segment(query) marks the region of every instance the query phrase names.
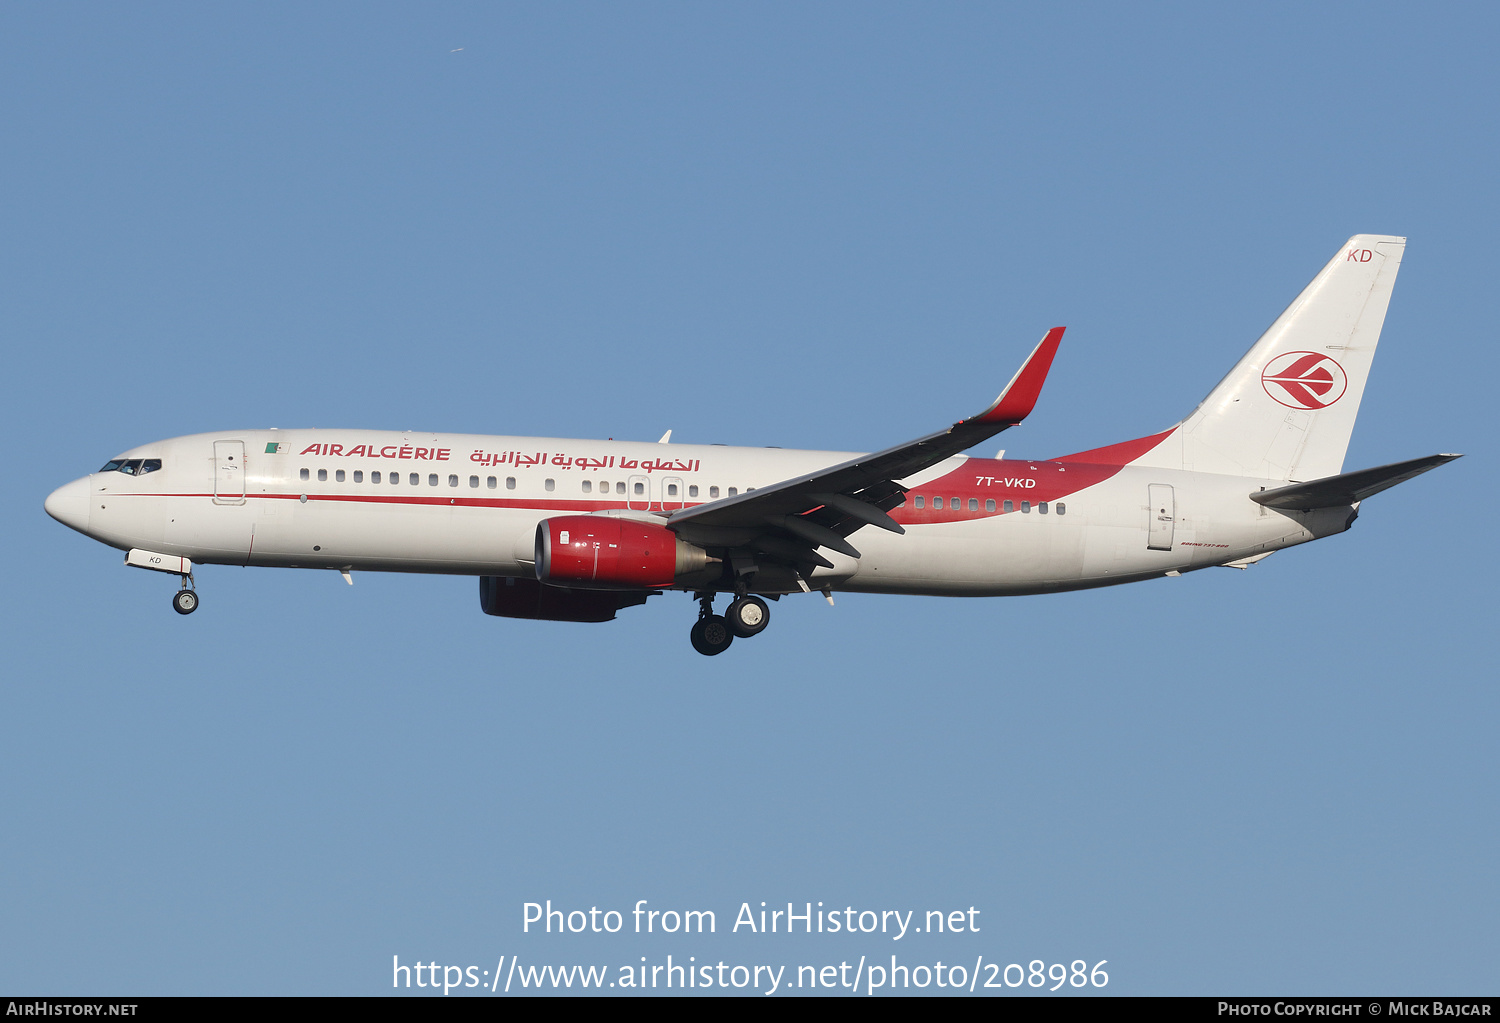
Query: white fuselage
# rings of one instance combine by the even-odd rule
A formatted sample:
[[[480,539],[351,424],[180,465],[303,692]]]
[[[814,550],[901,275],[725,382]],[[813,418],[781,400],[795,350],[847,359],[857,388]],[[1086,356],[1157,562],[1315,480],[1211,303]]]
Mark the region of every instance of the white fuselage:
[[[211,564],[532,577],[537,522],[559,514],[611,514],[660,523],[669,512],[762,487],[847,460],[850,453],[699,445],[343,430],[257,430],[195,435],[144,445],[119,459],[160,459],[161,468],[141,475],[98,472],[65,487],[68,525],[113,547],[145,550]],[[855,591],[962,596],[1014,595],[1101,586],[1233,562],[1342,531],[1353,519],[1351,506],[1294,513],[1262,507],[1247,496],[1286,481],[1092,462],[999,460],[954,456],[904,481],[907,500],[890,514],[907,529],[904,536],[867,526],[852,536],[861,558],[823,551],[835,566],[814,571],[812,587]]]

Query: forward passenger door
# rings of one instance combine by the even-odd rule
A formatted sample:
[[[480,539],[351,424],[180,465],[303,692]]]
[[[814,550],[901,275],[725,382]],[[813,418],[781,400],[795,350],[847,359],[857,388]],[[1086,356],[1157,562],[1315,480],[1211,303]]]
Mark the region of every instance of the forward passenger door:
[[[226,505],[243,505],[245,499],[244,442],[239,440],[220,440],[214,442],[214,503]]]

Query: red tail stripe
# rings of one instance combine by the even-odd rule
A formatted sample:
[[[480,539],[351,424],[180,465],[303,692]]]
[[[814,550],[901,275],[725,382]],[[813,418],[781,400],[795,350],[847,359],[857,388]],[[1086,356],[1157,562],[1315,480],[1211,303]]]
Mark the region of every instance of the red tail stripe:
[[[1132,462],[1154,448],[1174,432],[1174,428],[1157,434],[1054,458],[1048,461],[1071,463],[1085,463],[1122,466]]]

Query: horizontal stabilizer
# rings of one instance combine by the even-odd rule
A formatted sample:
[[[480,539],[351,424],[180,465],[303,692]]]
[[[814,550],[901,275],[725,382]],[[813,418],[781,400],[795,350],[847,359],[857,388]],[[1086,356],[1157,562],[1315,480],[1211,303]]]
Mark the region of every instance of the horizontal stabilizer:
[[[1436,454],[1425,457],[1250,494],[1251,500],[1268,507],[1290,510],[1303,510],[1350,505],[1462,456],[1457,454]]]

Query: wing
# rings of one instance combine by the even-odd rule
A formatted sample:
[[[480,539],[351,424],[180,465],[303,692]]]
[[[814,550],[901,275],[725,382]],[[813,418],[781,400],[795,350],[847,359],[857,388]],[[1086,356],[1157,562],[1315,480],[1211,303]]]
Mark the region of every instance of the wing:
[[[990,408],[949,428],[891,448],[734,497],[684,510],[671,515],[665,524],[684,540],[703,546],[741,548],[793,566],[804,576],[814,566],[834,567],[815,550],[822,546],[858,559],[860,552],[845,538],[864,525],[874,525],[900,534],[905,530],[886,513],[903,502],[906,490],[898,482],[1021,422],[1033,410],[1065,328],[1050,329]]]

